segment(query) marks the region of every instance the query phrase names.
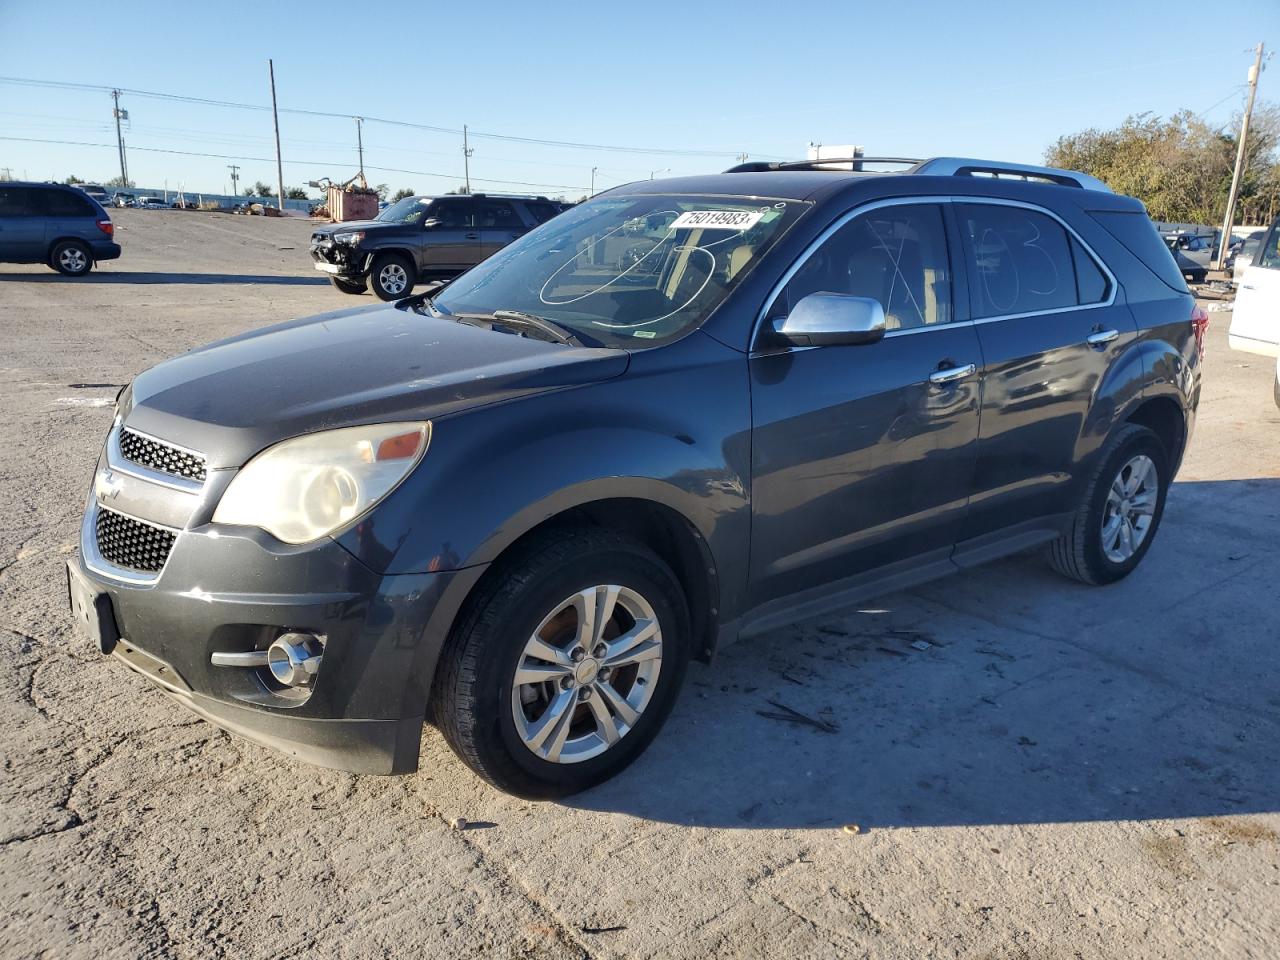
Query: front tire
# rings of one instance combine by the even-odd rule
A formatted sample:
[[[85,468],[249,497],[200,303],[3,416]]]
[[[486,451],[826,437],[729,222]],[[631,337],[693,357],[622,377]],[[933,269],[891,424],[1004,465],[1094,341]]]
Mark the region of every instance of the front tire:
[[[329,279],[332,285],[338,290],[346,294],[355,295],[359,295],[364,293],[368,290],[368,285],[366,281],[362,279],[358,280],[351,280],[335,276],[330,276]]]
[[[374,259],[369,276],[370,286],[377,297],[384,301],[393,301],[409,296],[412,291],[415,280],[415,271],[413,266],[405,257],[395,254],[383,254]]]
[[[1128,423],[1114,435],[1103,450],[1067,532],[1050,545],[1048,556],[1052,566],[1063,575],[1095,586],[1116,582],[1134,570],[1149,550],[1161,520],[1171,476],[1168,455],[1158,437],[1146,427]]]
[[[87,245],[80,241],[73,240],[59,242],[51,251],[49,261],[51,267],[64,275],[78,277],[89,273],[93,265],[92,253]]]
[[[690,647],[689,617],[683,593],[671,570],[643,544],[608,531],[590,528],[540,536],[489,574],[443,650],[432,693],[432,709],[437,726],[458,756],[481,777],[499,789],[531,800],[567,796],[609,779],[634,761],[655,737],[672,708],[682,682]]]

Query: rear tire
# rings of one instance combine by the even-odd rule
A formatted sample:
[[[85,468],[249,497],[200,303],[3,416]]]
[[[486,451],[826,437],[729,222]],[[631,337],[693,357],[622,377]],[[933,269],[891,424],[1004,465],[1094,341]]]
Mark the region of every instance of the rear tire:
[[[452,749],[474,772],[499,789],[529,799],[549,799],[576,793],[616,775],[639,756],[657,734],[675,703],[690,652],[690,628],[685,598],[672,571],[644,545],[605,529],[560,530],[534,539],[489,574],[449,637],[436,674],[430,702],[434,720]]]
[[[412,264],[403,256],[396,254],[383,254],[374,259],[369,275],[369,284],[376,296],[383,301],[392,301],[401,299],[411,294],[415,281],[415,270]]]
[[[93,261],[92,252],[86,244],[77,240],[68,240],[57,243],[50,254],[49,263],[52,268],[61,273],[68,276],[77,277],[87,274],[92,269]]]
[[[1158,437],[1148,428],[1130,423],[1120,428],[1105,446],[1067,531],[1049,547],[1048,558],[1052,566],[1063,575],[1095,586],[1120,581],[1137,567],[1150,547],[1160,523],[1171,478],[1168,455]]]
[[[351,280],[330,275],[329,279],[332,285],[338,290],[346,294],[355,295],[359,295],[365,293],[369,287],[365,279]]]

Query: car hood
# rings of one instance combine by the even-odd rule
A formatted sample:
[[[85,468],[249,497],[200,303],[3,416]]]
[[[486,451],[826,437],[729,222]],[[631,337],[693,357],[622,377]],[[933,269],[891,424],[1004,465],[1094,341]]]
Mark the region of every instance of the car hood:
[[[205,454],[212,469],[238,467],[271,443],[306,433],[366,423],[437,418],[474,406],[616,377],[627,369],[630,354],[623,350],[578,348],[424,316],[390,306],[347,310],[287,322],[201,347],[143,372],[133,382],[121,411],[129,427]]]
[[[319,235],[330,236],[336,233],[341,232],[380,230],[394,229],[406,225],[383,222],[374,220],[363,220],[359,221],[347,221],[316,227],[313,231],[313,236]]]

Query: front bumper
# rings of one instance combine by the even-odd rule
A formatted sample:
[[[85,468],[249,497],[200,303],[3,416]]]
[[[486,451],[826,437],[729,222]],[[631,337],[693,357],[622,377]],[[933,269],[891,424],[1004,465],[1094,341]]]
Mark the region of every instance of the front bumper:
[[[329,275],[353,279],[363,278],[367,274],[368,268],[369,256],[356,248],[343,244],[338,244],[326,238],[319,240],[313,239],[310,250],[314,268]]]
[[[113,430],[100,470],[113,482],[94,485],[81,531],[80,555],[72,561],[82,580],[108,596],[119,638],[110,654],[157,684],[190,710],[230,731],[312,763],[359,773],[404,773],[416,770],[420,735],[437,658],[461,603],[485,568],[382,576],[330,538],[302,546],[284,544],[259,529],[211,524],[211,512],[234,471],[214,471],[199,492],[157,488],[146,469],[127,474]],[[104,508],[167,524],[178,533],[160,571],[148,574],[111,565],[97,548],[96,519]],[[212,654],[263,650],[283,632],[309,632],[324,639],[323,660],[309,692],[277,685],[264,667],[213,665]],[[190,496],[186,521],[180,521],[169,504]]]

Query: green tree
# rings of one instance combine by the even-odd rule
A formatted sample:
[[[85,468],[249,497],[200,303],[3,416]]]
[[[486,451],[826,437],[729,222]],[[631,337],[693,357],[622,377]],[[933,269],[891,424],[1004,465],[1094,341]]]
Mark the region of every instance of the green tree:
[[[87,182],[74,175],[69,175],[64,182],[67,185],[73,185]]]
[[[305,191],[301,188],[295,187],[286,188],[285,195],[286,199],[297,200],[308,200],[309,198]]]
[[[1149,114],[1130,115],[1119,127],[1108,130],[1090,129],[1060,138],[1045,154],[1048,165],[1080,170],[1099,178],[1115,190],[1142,200],[1153,220],[1207,224],[1220,223],[1225,213],[1237,146],[1238,116],[1222,128],[1213,128],[1197,115],[1183,110],[1166,119]],[[1258,223],[1275,208],[1280,198],[1276,151],[1280,138],[1280,109],[1264,106],[1254,112],[1237,210],[1237,223]]]
[[[269,185],[261,181],[256,181],[251,189],[246,189],[245,196],[255,196],[267,198],[275,196],[275,193]]]
[[[104,183],[104,187],[121,189],[124,188],[133,188],[137,185],[132,180],[126,180],[119,175],[108,180]]]
[[[393,203],[416,195],[414,190],[411,188],[403,188],[399,190],[390,198]]]

